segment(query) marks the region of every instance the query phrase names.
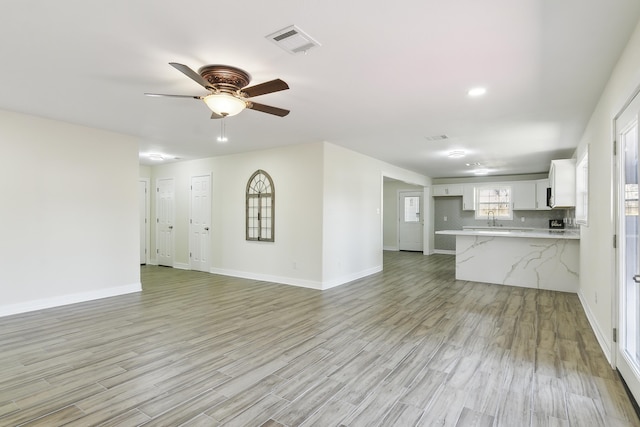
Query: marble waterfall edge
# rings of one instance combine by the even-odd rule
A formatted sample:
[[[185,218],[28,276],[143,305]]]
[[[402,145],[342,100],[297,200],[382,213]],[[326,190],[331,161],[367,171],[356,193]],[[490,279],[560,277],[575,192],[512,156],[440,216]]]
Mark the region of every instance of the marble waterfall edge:
[[[456,239],[456,279],[569,292],[577,292],[579,280],[579,240],[562,238],[540,238],[463,235],[457,234]]]

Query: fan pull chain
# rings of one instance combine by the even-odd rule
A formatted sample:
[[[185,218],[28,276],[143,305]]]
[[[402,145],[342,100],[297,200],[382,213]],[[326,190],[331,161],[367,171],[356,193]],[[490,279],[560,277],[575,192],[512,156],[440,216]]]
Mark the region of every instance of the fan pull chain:
[[[221,129],[220,134],[217,139],[218,142],[228,142],[228,140],[226,132],[226,117],[223,117],[220,121],[221,125]]]

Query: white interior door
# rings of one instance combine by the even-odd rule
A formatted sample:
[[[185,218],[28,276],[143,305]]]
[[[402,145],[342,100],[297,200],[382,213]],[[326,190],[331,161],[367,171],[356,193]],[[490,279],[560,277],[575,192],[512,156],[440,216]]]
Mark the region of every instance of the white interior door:
[[[174,245],[174,179],[170,178],[168,179],[158,179],[156,189],[156,260],[158,265],[169,266],[173,267],[174,255],[173,256]]]
[[[210,243],[211,203],[211,175],[204,175],[191,177],[191,191],[190,210],[191,214],[190,223],[190,269],[208,272],[210,271]]]
[[[399,250],[416,251],[423,251],[423,224],[422,201],[422,192],[415,192],[404,191],[399,193],[399,233],[398,231],[399,241],[398,245]]]
[[[138,185],[139,201],[139,212],[140,242],[140,264],[147,264],[147,182],[141,180]]]
[[[639,163],[640,142],[638,135],[638,115],[640,111],[640,96],[636,96],[635,100],[630,104],[616,121],[616,128],[618,147],[618,169],[619,173],[618,198],[618,251],[618,320],[619,334],[617,346],[616,365],[636,400],[640,402],[640,241],[639,237],[640,227],[638,188],[640,172]]]

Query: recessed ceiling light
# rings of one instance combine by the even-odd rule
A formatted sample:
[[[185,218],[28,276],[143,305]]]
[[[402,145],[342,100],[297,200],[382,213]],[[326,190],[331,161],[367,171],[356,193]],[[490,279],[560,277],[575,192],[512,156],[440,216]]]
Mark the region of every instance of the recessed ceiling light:
[[[471,89],[467,92],[469,96],[474,97],[481,96],[485,94],[486,92],[486,88],[482,87],[477,87]]]
[[[470,167],[471,166],[481,166],[481,163],[479,162],[475,162],[471,163],[466,163],[466,166]]]
[[[488,172],[490,172],[486,169],[477,169],[473,171],[475,175],[488,175]]]
[[[164,161],[165,157],[161,154],[153,153],[151,153],[147,155],[148,159],[154,161]]]
[[[450,152],[449,151],[448,157],[453,158],[461,158],[465,156],[465,152],[462,150],[454,150]]]

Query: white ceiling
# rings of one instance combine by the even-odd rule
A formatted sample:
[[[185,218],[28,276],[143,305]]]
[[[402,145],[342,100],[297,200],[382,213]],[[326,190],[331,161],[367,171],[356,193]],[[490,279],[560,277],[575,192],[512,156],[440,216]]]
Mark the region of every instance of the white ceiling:
[[[466,163],[480,162],[493,175],[547,172],[550,159],[571,156],[616,61],[640,17],[639,0],[403,0],[396,2],[373,0],[269,0],[204,1],[114,0],[100,2],[81,0],[2,0],[0,4],[1,108],[137,136],[143,153],[158,152],[185,159],[215,156],[285,145],[327,141],[432,177],[457,177],[473,175]],[[204,64],[226,64],[241,68],[253,75],[251,85],[281,77],[292,89],[255,98],[257,102],[292,110],[289,116],[282,118],[249,110],[227,120],[228,144],[215,142],[221,126],[199,100],[144,97],[145,92],[203,95],[206,91],[167,63],[180,62],[196,70]],[[264,37],[293,23],[322,44],[305,55],[290,55]],[[486,86],[487,94],[479,99],[466,96],[468,88]],[[460,160],[446,157],[450,150],[463,150],[468,154]],[[445,134],[450,138],[445,141],[428,141],[426,137]]]

